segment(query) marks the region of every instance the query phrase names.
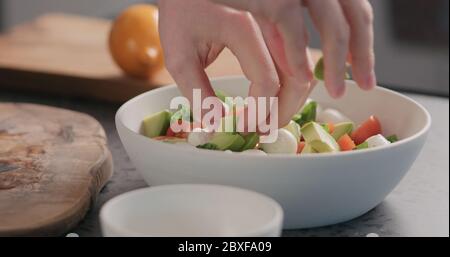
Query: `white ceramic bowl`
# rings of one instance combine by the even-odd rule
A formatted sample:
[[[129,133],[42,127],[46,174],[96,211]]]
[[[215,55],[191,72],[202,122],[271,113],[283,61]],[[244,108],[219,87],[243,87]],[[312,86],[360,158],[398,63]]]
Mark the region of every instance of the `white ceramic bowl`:
[[[279,204],[272,199],[259,193],[243,189],[218,185],[205,185],[194,184],[190,185],[169,185],[146,188],[129,192],[114,198],[106,203],[102,208],[100,215],[103,236],[234,236],[238,237],[251,236],[280,236],[282,226],[283,212]]]
[[[147,115],[168,108],[171,98],[180,94],[174,85],[146,92],[126,102],[116,113],[116,124],[118,132],[126,150],[134,164],[142,174],[149,185],[158,185],[176,183],[208,183],[228,185],[249,189],[266,194],[280,203],[285,213],[284,228],[303,228],[327,225],[349,220],[365,213],[380,203],[394,188],[410,168],[424,144],[431,122],[430,116],[424,108],[413,100],[393,91],[378,87],[368,92],[360,89],[350,80],[347,84],[347,92],[343,98],[336,100],[329,97],[323,85],[317,85],[311,96],[323,106],[336,108],[359,124],[373,114],[379,118],[383,126],[383,133],[387,135],[396,133],[401,139],[398,143],[366,150],[328,154],[321,154],[300,156],[292,155],[271,155],[265,156],[253,155],[229,154],[217,151],[190,149],[149,139],[139,134],[142,119]],[[246,96],[249,82],[241,77],[233,78],[223,78],[212,81],[214,87],[234,95]]]

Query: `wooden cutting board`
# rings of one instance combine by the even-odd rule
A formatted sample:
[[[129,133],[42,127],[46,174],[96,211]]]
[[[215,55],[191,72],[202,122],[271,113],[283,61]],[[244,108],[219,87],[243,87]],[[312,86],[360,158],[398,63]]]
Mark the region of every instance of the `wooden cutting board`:
[[[108,51],[107,42],[111,21],[102,19],[90,18],[65,14],[48,14],[28,23],[20,25],[12,29],[6,34],[0,36],[0,89],[10,89],[43,92],[71,96],[79,96],[115,102],[123,102],[138,94],[157,87],[172,83],[172,79],[165,69],[149,80],[139,80],[125,77],[113,62]],[[207,72],[210,77],[216,77],[242,74],[240,66],[233,54],[225,49],[214,63],[208,67]],[[314,50],[313,57],[317,58],[318,53]]]
[[[96,197],[98,193],[112,174],[112,158],[107,146],[106,138],[103,128],[95,119],[85,114],[63,109],[39,105],[14,103],[0,103],[0,236],[43,236],[62,235],[75,226],[84,216]]]
[[[63,95],[74,96],[80,96],[116,102],[123,102],[136,95],[159,86],[172,83],[172,79],[167,71],[163,70],[148,81],[129,78],[124,76],[110,57],[107,45],[107,39],[111,23],[109,20],[83,17],[64,14],[49,14],[36,19],[35,21],[17,26],[4,35],[0,37],[0,88],[44,92],[50,92]],[[241,74],[240,66],[230,52],[226,50],[208,70],[210,77]]]

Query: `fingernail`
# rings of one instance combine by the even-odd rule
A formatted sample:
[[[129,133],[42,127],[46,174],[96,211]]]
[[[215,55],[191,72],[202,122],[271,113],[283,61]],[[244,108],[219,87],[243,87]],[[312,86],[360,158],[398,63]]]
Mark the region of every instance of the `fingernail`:
[[[338,84],[340,85],[336,87],[336,98],[339,98],[343,96],[345,92],[345,85],[343,84]]]
[[[331,89],[330,92],[331,97],[335,98],[339,98],[344,95],[345,91],[345,85],[341,83],[338,83],[333,85],[329,88]]]
[[[367,77],[366,78],[364,85],[364,89],[370,90],[371,89],[375,87],[376,85],[376,76],[374,72],[375,71],[371,71]]]

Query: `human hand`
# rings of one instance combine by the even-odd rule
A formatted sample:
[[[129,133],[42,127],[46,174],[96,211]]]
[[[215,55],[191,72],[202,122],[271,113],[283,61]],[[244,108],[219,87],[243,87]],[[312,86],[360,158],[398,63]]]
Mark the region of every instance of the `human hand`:
[[[269,0],[211,0],[214,2],[224,4],[234,8],[249,11],[257,20],[273,58],[279,68],[287,73],[292,74],[300,80],[304,78],[311,78],[311,61],[307,53],[308,36],[304,23],[303,5],[307,8],[315,26],[320,33],[324,58],[325,74],[325,84],[331,96],[336,97],[343,96],[345,89],[344,79],[346,70],[345,63],[347,58],[352,65],[353,77],[360,87],[364,89],[372,89],[376,83],[374,68],[373,35],[373,29],[372,25],[373,15],[370,3],[366,0],[279,0],[275,1]]]
[[[302,8],[299,1],[274,1],[266,0],[250,1],[216,0],[238,9],[249,10],[252,14],[213,4],[205,0],[162,0],[160,4],[160,27],[161,39],[164,49],[167,68],[174,78],[183,94],[192,101],[192,88],[201,88],[203,98],[215,95],[204,70],[215,59],[226,45],[236,56],[246,77],[251,81],[249,96],[262,97],[279,96],[279,126],[285,125],[305,101],[312,87],[309,83],[312,79],[312,62],[307,49],[307,33],[303,27]],[[355,32],[350,39],[349,27],[337,1],[330,5],[338,14],[333,14],[330,10],[326,11],[328,16],[320,18],[323,13],[320,8],[330,6],[327,0],[309,1],[308,7],[322,36],[325,67],[325,83],[331,95],[337,97],[344,93],[345,60],[349,43],[351,50],[351,59],[355,79],[362,88],[369,89],[374,85],[371,19],[370,5],[364,0],[352,0],[349,13],[358,12],[357,6],[368,9],[358,15],[366,27],[359,25],[351,25],[360,29],[356,34],[364,39],[356,38]],[[367,31],[361,30],[368,26]],[[364,43],[364,47],[357,47]]]
[[[305,101],[311,88],[308,79],[304,79],[303,83],[299,83],[294,77],[288,76],[283,72],[277,73],[277,69],[264,42],[263,36],[255,20],[248,12],[244,12],[212,3],[208,0],[164,0],[159,2],[160,16],[159,26],[161,40],[164,51],[166,66],[178,85],[181,92],[192,102],[192,89],[197,88],[202,89],[202,99],[210,96],[214,96],[214,92],[204,71],[207,66],[214,61],[224,47],[228,47],[236,56],[245,75],[251,82],[249,96],[258,97],[269,97],[278,96],[279,109],[278,126],[285,125]],[[282,86],[280,91],[280,79]]]

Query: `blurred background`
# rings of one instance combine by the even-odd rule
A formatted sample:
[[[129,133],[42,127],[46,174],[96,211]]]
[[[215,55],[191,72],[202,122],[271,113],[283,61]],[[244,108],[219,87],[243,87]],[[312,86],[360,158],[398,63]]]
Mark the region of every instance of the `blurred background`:
[[[409,91],[437,95],[449,96],[449,55],[448,51],[449,37],[449,0],[372,0],[375,17],[375,48],[377,60],[377,76],[380,84],[393,88]],[[72,1],[50,0],[0,0],[0,31],[6,31],[13,26],[33,19],[42,14],[52,12],[62,12],[113,19],[122,9],[131,4],[144,1],[124,0],[84,0]],[[311,34],[311,47],[320,47],[320,40],[309,22]]]

